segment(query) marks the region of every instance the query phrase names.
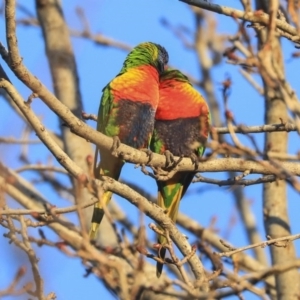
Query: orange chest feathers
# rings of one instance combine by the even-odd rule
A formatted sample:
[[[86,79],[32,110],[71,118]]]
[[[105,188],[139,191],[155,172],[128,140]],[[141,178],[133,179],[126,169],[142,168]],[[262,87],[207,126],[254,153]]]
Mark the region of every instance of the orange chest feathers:
[[[159,105],[156,114],[156,119],[161,120],[172,120],[180,118],[186,118],[197,117],[208,114],[208,109],[207,105],[205,101],[199,92],[193,88],[190,84],[169,80],[171,81],[166,81],[160,84],[159,93]]]
[[[149,104],[153,107],[156,108],[158,104],[159,96],[159,78],[157,70],[151,66],[140,66],[142,67],[133,68],[121,75],[116,77],[110,84],[111,92],[113,96],[114,102],[118,102],[120,100],[127,100]]]

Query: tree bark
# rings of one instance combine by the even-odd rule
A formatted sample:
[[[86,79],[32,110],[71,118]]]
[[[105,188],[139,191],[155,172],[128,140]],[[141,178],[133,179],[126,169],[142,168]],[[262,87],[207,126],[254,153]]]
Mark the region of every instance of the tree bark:
[[[213,43],[217,43],[218,37],[214,31],[208,33],[206,28],[203,23],[206,21],[208,23],[213,21],[209,18],[208,13],[199,8],[193,7],[195,15],[197,29],[195,39],[195,48],[198,55],[200,70],[202,77],[202,84],[210,110],[213,125],[217,127],[223,126],[222,122],[220,109],[215,92],[215,90],[212,79],[211,72],[212,66],[217,64],[221,59],[217,57],[221,57],[224,50],[218,46],[212,47]],[[262,240],[257,228],[256,219],[246,198],[243,187],[239,186],[236,186],[233,191],[232,195],[244,228],[248,240],[250,244],[261,242]],[[258,261],[267,266],[267,261],[265,249],[257,247],[259,248],[252,249]],[[228,172],[229,178],[233,178],[237,176],[237,172]],[[225,137],[220,135],[220,140],[226,139]],[[209,57],[215,57],[216,57],[215,62]],[[208,28],[213,27],[212,24],[208,24]],[[215,49],[219,49],[219,53],[215,53]]]
[[[288,118],[287,109],[282,97],[276,87],[276,73],[274,70],[274,64],[280,67],[283,73],[284,72],[282,51],[279,39],[273,36],[272,27],[272,20],[267,29],[258,31],[259,43],[259,52],[258,56],[261,64],[262,72],[261,72],[265,90],[265,124],[270,124],[282,120],[287,122]],[[264,223],[266,235],[275,238],[286,236],[291,234],[289,218],[287,211],[287,194],[285,181],[264,184],[263,189],[263,205]],[[299,275],[296,268],[291,270],[275,275],[277,295],[275,299],[299,299]],[[271,149],[273,151],[287,153],[288,135],[286,132],[273,132],[265,134],[265,150]],[[296,260],[294,244],[289,243],[284,247],[280,247],[275,245],[270,247],[272,263],[272,265]],[[278,0],[268,1],[263,1],[256,0],[256,10],[262,9],[269,14],[271,20],[273,15],[277,16],[278,7]]]

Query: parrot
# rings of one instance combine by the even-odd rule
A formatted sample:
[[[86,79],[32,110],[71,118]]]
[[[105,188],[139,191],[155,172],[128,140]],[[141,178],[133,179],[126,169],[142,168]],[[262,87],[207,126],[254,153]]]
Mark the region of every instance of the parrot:
[[[145,42],[138,45],[128,54],[118,75],[113,79],[103,88],[101,100],[98,113],[97,124],[97,130],[110,137],[116,137],[118,141],[132,147],[139,149],[148,149],[154,127],[155,113],[158,105],[159,97],[159,77],[167,67],[169,58],[168,53],[165,48],[158,44],[150,42]],[[106,150],[96,147],[94,167],[94,175],[96,179],[102,176],[108,176],[118,180],[124,163],[122,159],[112,155],[111,151]],[[104,215],[103,207],[105,207],[111,199],[112,195],[111,191],[105,191],[100,197],[99,202],[95,203],[89,235],[90,239],[94,240],[101,222]],[[100,163],[96,165],[96,158],[100,153]]]
[[[208,136],[211,122],[210,113],[208,105],[202,96],[192,85],[189,80],[180,70],[168,69],[160,76],[159,93],[159,103],[156,112],[154,130],[150,144],[150,148],[153,153],[166,154],[167,149],[173,156],[186,157],[190,157],[194,163],[198,163],[205,150],[205,146]],[[165,181],[161,181],[157,180],[158,193],[157,200],[157,204],[164,209],[167,215],[172,221],[176,222],[180,201],[184,195],[193,179],[195,172],[178,172],[172,178]],[[158,237],[159,249],[158,253],[160,258],[164,260],[166,250],[163,246],[166,241],[165,236],[159,235]],[[156,273],[157,277],[161,276],[163,267],[163,263],[157,262]]]

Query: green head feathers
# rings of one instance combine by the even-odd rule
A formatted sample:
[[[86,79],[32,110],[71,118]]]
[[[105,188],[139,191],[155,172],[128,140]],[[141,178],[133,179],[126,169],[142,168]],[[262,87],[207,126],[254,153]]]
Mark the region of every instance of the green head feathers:
[[[169,56],[168,58],[168,53],[165,48],[158,44],[150,42],[144,42],[135,47],[128,55],[125,60],[121,73],[125,73],[127,69],[137,67],[143,65],[150,65],[156,68],[160,75],[162,74],[168,62]]]
[[[174,69],[169,68],[163,72],[160,77],[160,82],[162,82],[168,80],[173,80],[190,83],[190,82],[187,76],[184,75],[181,71]]]

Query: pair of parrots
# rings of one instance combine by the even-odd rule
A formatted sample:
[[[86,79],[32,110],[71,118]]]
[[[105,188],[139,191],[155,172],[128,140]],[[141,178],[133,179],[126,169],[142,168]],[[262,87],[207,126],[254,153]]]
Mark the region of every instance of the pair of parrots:
[[[194,89],[186,76],[177,70],[167,69],[168,59],[168,54],[164,47],[151,42],[146,42],[138,45],[127,56],[119,74],[104,88],[98,115],[97,130],[108,136],[117,136],[121,142],[137,149],[144,149],[149,147],[152,152],[162,154],[168,149],[174,156],[199,157],[203,155],[210,125],[210,115],[208,106],[201,94]],[[178,172],[174,177],[166,181],[157,181],[158,191],[158,204],[175,223],[178,212],[180,201],[194,177],[195,172]],[[101,159],[99,164],[95,169],[95,177],[98,178],[102,175],[108,176],[118,180],[124,161],[115,157],[107,150],[99,149]],[[111,192],[105,192],[95,205],[90,232],[90,238],[95,239],[98,228],[104,214],[103,207],[107,205],[111,198]],[[163,247],[166,238],[159,235],[158,240],[162,246],[158,255],[163,259],[166,251]],[[157,277],[161,275],[163,264],[157,262]]]

